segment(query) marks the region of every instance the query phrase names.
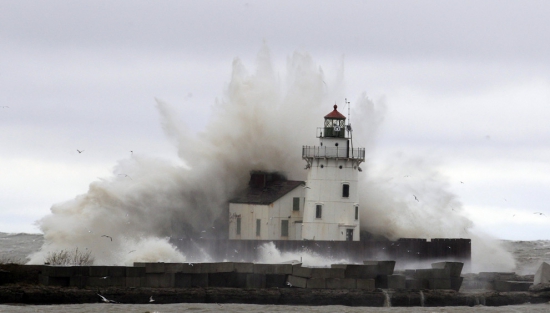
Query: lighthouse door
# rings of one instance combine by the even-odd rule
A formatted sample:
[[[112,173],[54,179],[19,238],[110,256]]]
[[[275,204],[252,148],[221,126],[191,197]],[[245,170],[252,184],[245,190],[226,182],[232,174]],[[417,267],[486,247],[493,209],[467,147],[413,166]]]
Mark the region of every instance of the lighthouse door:
[[[353,241],[353,229],[347,229],[346,232],[346,241]]]

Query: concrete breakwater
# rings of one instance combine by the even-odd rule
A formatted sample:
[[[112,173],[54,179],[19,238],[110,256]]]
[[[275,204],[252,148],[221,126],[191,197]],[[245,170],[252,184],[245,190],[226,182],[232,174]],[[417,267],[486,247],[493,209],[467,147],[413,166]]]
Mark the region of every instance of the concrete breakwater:
[[[334,264],[328,268],[303,267],[300,263],[274,264],[264,264],[240,262],[192,263],[134,263],[134,267],[116,266],[43,266],[39,275],[39,283],[46,286],[83,287],[108,287],[189,288],[198,287],[202,288],[213,287],[240,288],[273,288],[340,289],[360,289],[372,291],[377,288],[388,289],[407,289],[411,290],[428,289],[448,289],[458,291],[464,279],[460,276],[463,264],[459,262],[443,262],[433,263],[431,269],[408,270],[401,274],[394,274],[395,261],[364,261],[364,264]]]
[[[462,262],[440,262],[432,264],[432,268],[394,272],[395,261],[364,261],[364,264],[335,264],[328,268],[316,268],[304,267],[300,264],[260,264],[236,262],[202,263],[135,263],[133,267],[117,266],[59,266],[37,265],[0,265],[0,303],[28,303],[39,304],[100,302],[99,294],[120,303],[148,303],[149,297],[154,296],[157,303],[199,302],[210,303],[302,304],[307,305],[325,305],[334,304],[358,306],[406,306],[499,305],[548,302],[550,293],[547,289],[536,292],[506,292],[488,291],[473,293],[458,293],[464,279],[461,275]],[[497,273],[475,276],[481,280],[468,280],[468,284],[476,286],[484,282],[492,282],[492,286],[502,286],[500,278],[509,278]],[[524,290],[533,283],[525,280],[520,290]]]

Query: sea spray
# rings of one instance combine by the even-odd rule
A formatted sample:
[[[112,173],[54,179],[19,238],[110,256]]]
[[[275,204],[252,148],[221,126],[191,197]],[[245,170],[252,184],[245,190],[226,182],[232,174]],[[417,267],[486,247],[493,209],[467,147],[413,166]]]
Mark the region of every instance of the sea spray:
[[[227,202],[245,187],[250,170],[283,171],[290,179],[304,180],[306,174],[300,152],[302,145],[315,144],[314,131],[335,102],[342,101],[345,93],[344,67],[338,68],[334,79],[327,77],[309,54],[297,52],[288,57],[285,76],[273,70],[269,49],[265,45],[258,54],[256,70],[251,73],[238,58],[233,61],[231,78],[224,95],[215,102],[212,116],[204,131],[198,134],[186,128],[177,117],[182,111],[160,99],[156,100],[162,128],[167,136],[176,146],[180,163],[139,155],[118,161],[110,176],[91,183],[88,192],[69,201],[53,205],[49,214],[36,223],[44,234],[45,242],[40,251],[31,257],[31,263],[42,263],[48,252],[64,249],[89,249],[93,251],[96,264],[130,264],[134,261],[179,261],[187,259],[165,238],[204,239],[222,239],[227,237]],[[362,230],[392,239],[403,237],[432,238],[472,238],[472,222],[463,216],[460,201],[449,190],[448,181],[436,170],[439,163],[426,157],[412,157],[399,152],[392,155],[377,156],[375,139],[386,116],[387,106],[383,100],[373,101],[364,93],[355,99],[350,99],[354,145],[366,147],[367,157],[360,179],[360,201]],[[472,245],[476,247],[476,241],[483,241],[482,247],[489,246],[502,259],[493,270],[507,270],[514,265],[506,253],[497,243],[478,235]],[[296,255],[263,256],[263,261],[301,258],[313,266],[327,263],[307,253]],[[491,255],[473,253],[474,264],[490,262]]]
[[[386,289],[381,289],[384,296],[384,302],[383,306],[386,307],[391,307],[391,296]]]

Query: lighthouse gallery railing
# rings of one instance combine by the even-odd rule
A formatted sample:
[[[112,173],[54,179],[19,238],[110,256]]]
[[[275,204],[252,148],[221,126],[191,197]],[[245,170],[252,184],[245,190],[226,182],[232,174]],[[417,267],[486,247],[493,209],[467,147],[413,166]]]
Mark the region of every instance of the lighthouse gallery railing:
[[[334,147],[312,146],[303,146],[302,158],[344,158],[360,160],[364,161],[365,157],[365,148],[356,148]]]

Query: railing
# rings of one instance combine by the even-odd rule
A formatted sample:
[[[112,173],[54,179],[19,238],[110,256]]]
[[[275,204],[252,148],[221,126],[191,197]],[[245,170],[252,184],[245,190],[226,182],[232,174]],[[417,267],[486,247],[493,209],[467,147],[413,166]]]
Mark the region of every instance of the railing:
[[[350,149],[343,147],[334,147],[312,146],[303,146],[302,158],[343,158],[354,159],[364,161],[365,157],[365,148],[358,148]]]

